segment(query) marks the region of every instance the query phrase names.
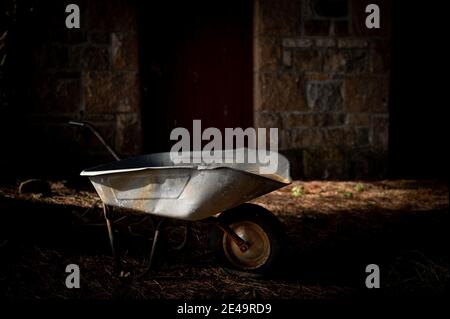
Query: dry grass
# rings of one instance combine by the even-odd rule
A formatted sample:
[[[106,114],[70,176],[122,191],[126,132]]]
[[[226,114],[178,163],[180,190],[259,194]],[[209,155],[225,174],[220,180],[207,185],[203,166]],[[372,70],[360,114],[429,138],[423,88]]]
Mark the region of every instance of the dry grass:
[[[383,294],[390,296],[409,295],[441,295],[448,289],[448,260],[445,242],[448,218],[448,185],[433,181],[411,181],[401,180],[369,182],[295,182],[289,186],[253,201],[275,212],[282,221],[291,240],[291,256],[286,262],[286,271],[273,278],[263,279],[242,278],[227,274],[215,263],[206,244],[209,225],[198,223],[193,227],[193,240],[188,250],[182,253],[170,248],[170,244],[182,224],[175,222],[168,226],[169,237],[156,269],[142,278],[119,278],[114,274],[99,202],[95,193],[72,188],[62,181],[52,182],[52,196],[28,195],[17,195],[16,185],[0,187],[0,206],[8,234],[17,234],[0,252],[0,295],[7,298],[50,299],[103,299],[120,298],[129,299],[164,298],[172,299],[213,298],[301,298],[305,299],[349,297],[367,293],[364,287],[364,265],[374,262],[379,264],[382,270]],[[141,268],[146,250],[150,243],[147,235],[153,230],[147,222],[137,223],[141,217],[131,214],[119,223],[118,227],[127,269],[138,272]],[[80,265],[82,289],[65,289],[65,265],[72,263]]]
[[[303,182],[297,181],[286,187],[261,197],[254,201],[281,215],[297,215],[302,212],[310,212],[325,214],[332,214],[343,211],[371,211],[375,209],[386,211],[426,211],[444,209],[448,208],[448,188],[446,184],[430,181],[399,180],[393,181],[386,180],[374,182],[345,182],[323,181]],[[293,189],[297,187],[303,188],[303,194],[299,196],[293,195]]]

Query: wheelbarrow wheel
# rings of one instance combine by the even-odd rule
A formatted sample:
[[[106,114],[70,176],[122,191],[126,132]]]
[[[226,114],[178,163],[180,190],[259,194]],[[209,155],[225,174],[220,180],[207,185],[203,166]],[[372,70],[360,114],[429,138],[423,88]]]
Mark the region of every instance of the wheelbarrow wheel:
[[[218,218],[220,223],[227,226],[248,244],[242,250],[235,242],[230,235],[225,232],[220,232],[219,236],[216,235],[215,243],[218,254],[219,260],[222,264],[225,271],[235,274],[245,276],[258,277],[272,274],[279,266],[283,256],[286,245],[286,237],[281,224],[277,218],[269,211],[261,206],[246,203],[220,214]]]

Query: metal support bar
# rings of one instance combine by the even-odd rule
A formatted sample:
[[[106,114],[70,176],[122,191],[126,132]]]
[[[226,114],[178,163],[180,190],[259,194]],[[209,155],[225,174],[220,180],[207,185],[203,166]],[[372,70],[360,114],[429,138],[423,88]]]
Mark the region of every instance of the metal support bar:
[[[139,278],[142,277],[148,273],[152,266],[154,257],[155,257],[157,244],[160,234],[161,229],[166,219],[162,218],[157,222],[153,238],[152,246],[150,254],[149,261],[143,272],[139,275],[138,276]]]
[[[103,208],[104,216],[105,218],[108,231],[109,239],[112,252],[115,264],[117,270],[120,270],[120,259],[116,251],[114,233],[112,217],[107,205],[103,203]]]
[[[230,236],[232,240],[240,249],[243,253],[249,249],[249,243],[240,237],[226,224],[214,217],[213,217],[209,220],[213,220],[214,223],[225,233]]]
[[[156,249],[157,242],[159,238],[160,229],[163,224],[165,220],[166,219],[161,218],[158,222],[156,227],[154,236],[152,246],[149,263],[148,268],[149,269],[151,269],[152,264],[154,256]]]
[[[181,250],[185,248],[191,237],[192,231],[191,223],[189,221],[187,225],[186,223],[184,234],[183,242],[179,245],[174,248],[177,250]]]

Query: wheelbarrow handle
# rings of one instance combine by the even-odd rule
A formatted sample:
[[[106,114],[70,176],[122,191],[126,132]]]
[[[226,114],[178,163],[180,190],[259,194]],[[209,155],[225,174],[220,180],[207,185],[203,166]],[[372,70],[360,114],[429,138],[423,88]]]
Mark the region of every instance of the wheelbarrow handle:
[[[70,121],[68,123],[69,125],[82,126],[82,127],[86,125],[85,124],[84,122]]]
[[[69,121],[68,124],[83,127],[87,127],[99,140],[111,154],[118,162],[120,158],[110,145],[107,143],[103,137],[95,127],[91,124],[87,122]]]

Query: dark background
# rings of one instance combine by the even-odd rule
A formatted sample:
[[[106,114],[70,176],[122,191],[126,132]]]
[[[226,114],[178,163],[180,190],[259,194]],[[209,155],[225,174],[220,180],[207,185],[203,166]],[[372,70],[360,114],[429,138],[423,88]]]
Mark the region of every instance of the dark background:
[[[446,96],[447,84],[443,76],[448,64],[444,54],[443,46],[445,39],[443,22],[433,4],[421,5],[411,3],[407,5],[398,1],[393,1],[392,71],[390,114],[389,169],[390,177],[407,177],[411,178],[426,177],[443,177],[448,178],[448,154],[447,150],[448,142],[448,97]]]
[[[447,113],[448,103],[446,73],[447,59],[444,55],[447,36],[442,15],[444,11],[432,4],[412,5],[393,1],[392,22],[392,59],[390,99],[389,103],[390,115],[389,149],[387,177],[396,178],[448,178],[447,131]],[[68,149],[60,149],[56,153],[54,140],[39,139],[29,143],[33,136],[32,124],[25,115],[31,107],[33,101],[31,92],[36,69],[32,62],[32,50],[38,43],[41,31],[54,27],[55,19],[45,19],[45,12],[60,12],[62,19],[65,15],[63,2],[57,6],[51,1],[21,1],[14,22],[2,17],[0,23],[3,29],[9,28],[8,64],[1,72],[1,90],[2,120],[0,133],[2,137],[1,155],[3,166],[9,166],[5,173],[14,176],[29,169],[29,174],[38,173],[51,174],[56,166],[60,166],[59,173],[68,170],[64,168],[65,162],[72,161],[71,174],[91,163],[77,153],[70,136],[54,136],[59,143],[66,143]],[[158,109],[154,112],[143,110],[143,118],[161,118],[155,125],[143,126],[144,134],[167,134],[168,124],[172,111],[181,112],[176,107],[182,99],[186,102],[185,95],[181,92],[175,96],[170,96],[164,101],[164,93],[159,94],[160,103],[169,107]],[[158,37],[158,26],[165,28],[165,33],[171,35],[171,28],[179,28],[179,24],[170,24],[165,21],[158,20],[158,16],[146,15],[146,12],[154,12],[155,5],[140,1],[141,18],[140,25],[141,36]],[[163,93],[172,83],[153,85],[151,66],[143,64],[143,84],[149,84],[151,90]],[[181,63],[185,54],[197,54],[180,49],[181,42],[169,41],[166,45],[173,45],[173,54],[177,53]],[[164,148],[159,139],[147,139],[143,149],[157,151]],[[230,123],[240,126],[250,122],[252,115],[245,113],[240,117],[230,118]],[[158,56],[158,51],[154,51],[152,59],[163,64],[176,56]],[[186,25],[186,29],[195,27],[185,16],[185,20],[175,16],[173,20]],[[244,58],[239,62],[243,68],[249,67],[250,57]],[[239,78],[243,86],[251,86],[251,79]],[[27,3],[37,8],[38,14],[27,11]],[[181,116],[183,125],[187,125],[191,118]],[[210,90],[221,90],[217,85],[206,88]],[[145,44],[141,48],[144,55],[148,51]],[[146,102],[146,94],[144,89],[142,95],[144,105]],[[210,118],[220,118],[221,114],[212,114]],[[223,79],[218,85],[226,85],[227,79]],[[245,103],[251,102],[251,96],[247,96]],[[166,10],[166,5],[161,5],[160,10]],[[197,109],[196,114],[200,115],[203,111]],[[3,1],[3,7],[11,4]],[[212,52],[210,46],[203,49]],[[226,18],[226,14],[215,18]],[[180,79],[180,74],[173,77]]]

